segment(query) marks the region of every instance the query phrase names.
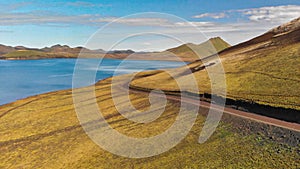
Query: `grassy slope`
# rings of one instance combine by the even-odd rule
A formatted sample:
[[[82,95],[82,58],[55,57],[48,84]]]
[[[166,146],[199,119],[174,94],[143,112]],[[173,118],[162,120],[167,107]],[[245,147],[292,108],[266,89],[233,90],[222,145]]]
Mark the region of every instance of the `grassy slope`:
[[[260,140],[256,135],[250,135],[244,136],[231,130],[231,125],[220,124],[217,130],[211,138],[202,145],[197,142],[205,117],[199,114],[195,124],[186,138],[179,144],[169,151],[158,156],[142,159],[130,159],[114,155],[107,152],[100,148],[88,138],[80,126],[75,113],[70,90],[66,90],[35,96],[9,104],[0,107],[1,114],[6,113],[0,119],[0,168],[116,168],[188,168],[250,168],[293,168],[299,168],[297,149],[286,147],[277,143]],[[104,116],[112,127],[125,134],[135,137],[145,137],[155,135],[163,131],[170,126],[177,116],[176,113],[179,108],[177,103],[169,101],[166,110],[160,118],[153,122],[144,125],[131,122],[127,120],[122,116],[118,114],[112,103],[110,91],[110,80],[106,80],[96,84],[96,94],[98,103]],[[134,105],[140,109],[144,109],[149,106],[147,98],[144,94],[132,94],[130,96]],[[87,98],[83,105],[87,105],[91,102]],[[187,106],[184,111],[189,111]],[[78,89],[82,91],[87,89]]]
[[[273,106],[296,109],[300,110],[300,90],[298,90],[300,87],[300,52],[300,41],[296,39],[299,38],[299,31],[295,31],[284,35],[275,37],[264,40],[265,36],[260,37],[251,41],[227,49],[219,54],[225,72],[226,80],[227,97],[235,99],[250,100],[259,103]],[[206,70],[197,71],[191,74],[184,74],[189,69],[193,69],[204,65],[201,61],[197,61],[190,64],[186,67],[171,70],[172,72],[176,72],[178,75],[175,79],[170,77],[166,72],[157,72],[153,73],[149,72],[144,72],[140,74],[153,74],[144,78],[138,79],[132,82],[132,86],[161,89],[166,90],[179,90],[175,80],[185,82],[186,89],[192,92],[201,93],[205,92],[210,93],[211,87],[210,81]],[[195,91],[188,83],[190,78],[195,77],[197,80],[200,91]],[[217,77],[220,72],[215,65],[208,67],[212,77]],[[203,62],[215,62],[212,56]],[[297,40],[290,42],[285,42],[286,39],[290,40],[293,38]],[[218,85],[217,83],[217,88],[222,88]],[[260,40],[260,42],[251,43],[257,41]]]
[[[214,38],[210,39],[210,40],[212,44],[215,48],[217,52],[219,52],[225,49],[230,47],[231,45],[219,37]]]
[[[26,50],[16,50],[18,51],[13,51],[4,55],[4,57],[12,58],[23,57],[37,57],[35,56],[39,57],[43,55],[45,55],[45,53],[40,51]]]
[[[185,60],[190,59],[187,61],[191,61],[198,60],[200,56],[202,58],[208,56],[209,56],[216,53],[221,51],[229,47],[230,47],[230,45],[222,39],[218,37],[214,38],[212,38],[205,42],[197,45],[190,43],[179,46],[175,48],[168,49],[167,52],[169,52]]]
[[[4,57],[12,59],[22,58],[23,59],[31,59],[48,58],[55,58],[60,57],[69,58],[73,58],[77,57],[77,54],[72,53],[60,52],[57,53],[45,52],[33,50],[19,50],[15,51],[5,54]]]

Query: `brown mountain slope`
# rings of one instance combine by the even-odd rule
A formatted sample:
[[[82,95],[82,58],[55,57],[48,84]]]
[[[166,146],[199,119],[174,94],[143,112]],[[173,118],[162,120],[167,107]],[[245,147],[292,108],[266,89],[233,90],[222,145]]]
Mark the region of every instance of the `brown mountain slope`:
[[[0,44],[0,56],[2,56],[9,53],[16,51],[21,51],[25,50],[38,51],[39,49],[32,48],[28,48],[23,46],[14,46],[16,47],[8,46]]]
[[[77,58],[79,53],[82,52],[87,56],[85,57],[93,58],[98,57],[98,55],[104,56],[102,55],[106,52],[105,51],[101,49],[96,50],[92,50],[82,47],[70,47],[66,45],[62,45],[58,44],[50,47],[45,47],[40,49],[36,48],[30,48],[22,46],[11,47],[11,46],[0,45],[0,59],[35,59],[56,58]]]
[[[299,37],[300,31],[300,18],[298,18],[290,22],[279,26],[263,34],[248,41],[239,44],[228,48],[219,53],[220,55],[224,55],[224,54],[236,52],[240,53],[250,51],[256,49],[262,49],[267,47],[267,48],[279,46],[284,46],[299,42],[300,40],[300,35]]]
[[[13,47],[9,46],[1,45],[0,43],[0,55],[1,55],[11,52],[15,50]]]

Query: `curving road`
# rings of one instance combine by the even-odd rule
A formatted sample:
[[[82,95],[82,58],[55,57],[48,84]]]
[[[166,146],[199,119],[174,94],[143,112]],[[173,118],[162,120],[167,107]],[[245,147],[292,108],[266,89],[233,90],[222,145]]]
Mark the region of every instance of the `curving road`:
[[[252,113],[250,112],[246,112],[226,107],[225,107],[223,112],[232,115],[262,123],[279,127],[295,131],[300,132],[300,124],[296,123],[289,122],[269,117]],[[167,94],[165,95],[157,93],[153,93],[157,96],[160,97],[165,97],[168,99],[178,101],[182,101],[186,103],[200,106],[205,108],[209,108],[217,110],[223,110],[223,107],[222,107],[218,105],[209,103],[210,102],[201,101],[186,97],[182,96],[169,95]],[[144,93],[148,94],[149,92],[145,90],[137,89],[131,87],[130,90],[131,92],[140,93]]]

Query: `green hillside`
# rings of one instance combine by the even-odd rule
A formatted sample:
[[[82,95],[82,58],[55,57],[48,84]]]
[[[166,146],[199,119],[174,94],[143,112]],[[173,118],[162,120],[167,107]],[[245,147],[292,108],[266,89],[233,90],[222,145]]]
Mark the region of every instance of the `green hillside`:
[[[166,52],[169,52],[177,56],[178,57],[185,59],[187,59],[190,61],[199,59],[200,56],[201,58],[215,54],[229,47],[230,47],[230,45],[222,39],[219,37],[215,37],[217,38],[212,38],[207,41],[197,45],[192,43],[184,44],[175,48],[168,49]]]
[[[271,31],[263,35],[246,42],[240,44],[226,49],[219,53],[220,58],[225,72],[227,96],[229,98],[250,101],[266,105],[300,110],[300,91],[298,90],[300,87],[300,49],[300,27],[296,27],[283,33],[277,34]],[[207,73],[207,69],[198,69],[206,63],[210,73],[211,77],[216,77],[223,73],[218,69],[216,57],[213,56],[202,61],[191,62],[187,67],[183,67],[176,69],[170,71],[177,74],[176,78],[170,78],[169,74],[165,72],[150,73],[151,75],[144,78],[137,79],[130,84],[137,87],[161,89],[166,90],[179,90],[175,80],[186,82],[185,86],[187,91],[199,93],[210,93],[211,89],[210,79]],[[200,91],[195,91],[188,81],[192,78],[196,78]],[[187,74],[185,72],[192,69],[193,73]],[[222,86],[215,84],[215,86],[221,90]],[[140,74],[150,74],[146,72]],[[298,18],[296,23],[300,22]]]
[[[41,57],[45,57],[48,55],[44,52],[32,50],[16,50],[18,51],[13,51],[4,55],[4,57],[11,58],[30,58]]]

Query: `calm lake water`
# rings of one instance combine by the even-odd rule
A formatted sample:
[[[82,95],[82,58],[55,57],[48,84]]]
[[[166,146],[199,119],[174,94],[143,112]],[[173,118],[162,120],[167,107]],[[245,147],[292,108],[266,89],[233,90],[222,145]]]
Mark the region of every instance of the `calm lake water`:
[[[46,59],[42,60],[0,60],[0,105],[7,103],[30,96],[47,92],[64,89],[72,88],[72,78],[76,59]],[[162,61],[148,61],[126,60],[126,61],[110,59],[103,59],[99,67],[89,67],[88,63],[95,63],[96,59],[85,59],[84,62],[86,64],[84,72],[89,73],[97,72],[95,81],[97,81],[114,75],[126,74],[136,72],[143,70],[151,70],[169,68],[182,66],[185,63]]]

